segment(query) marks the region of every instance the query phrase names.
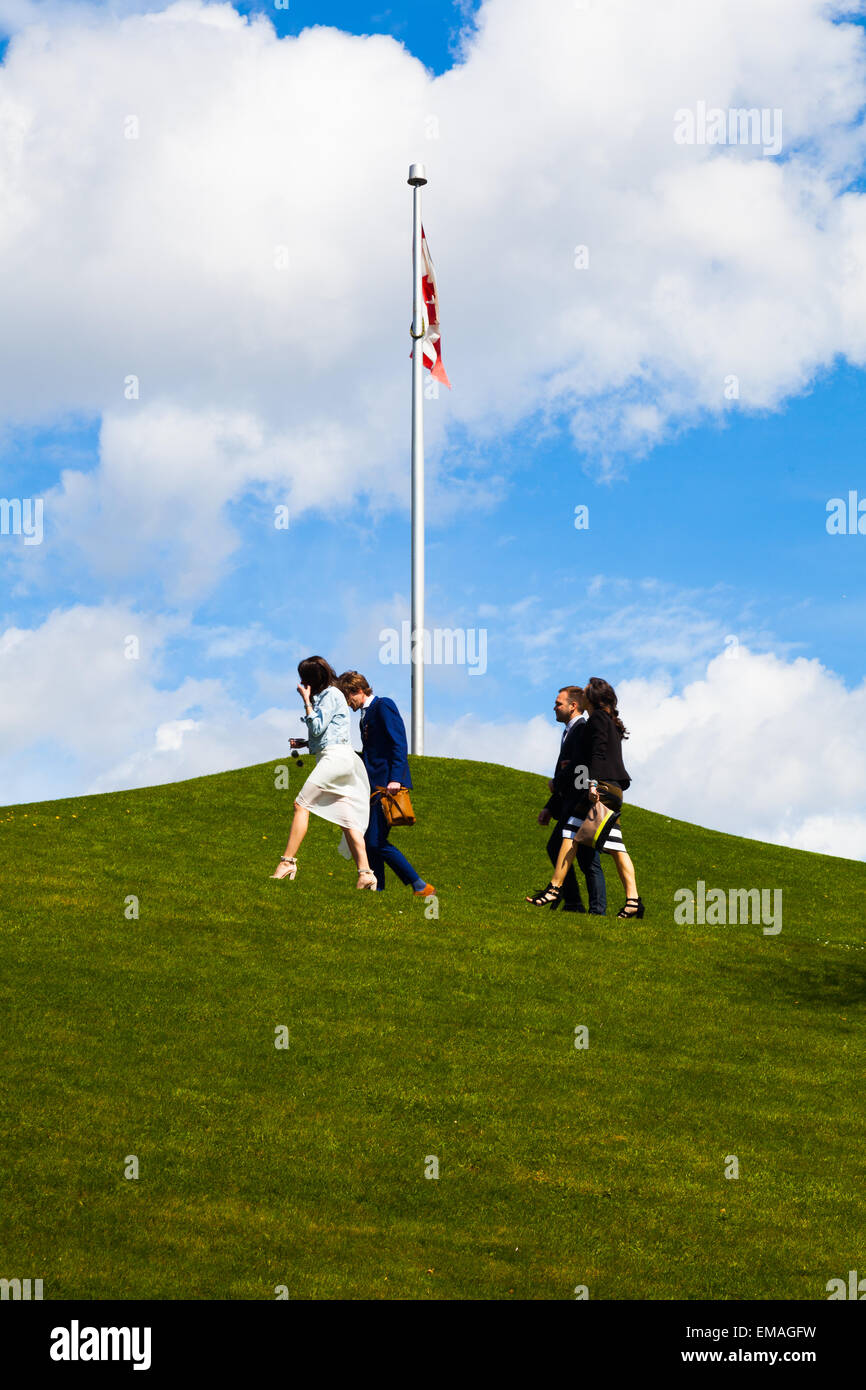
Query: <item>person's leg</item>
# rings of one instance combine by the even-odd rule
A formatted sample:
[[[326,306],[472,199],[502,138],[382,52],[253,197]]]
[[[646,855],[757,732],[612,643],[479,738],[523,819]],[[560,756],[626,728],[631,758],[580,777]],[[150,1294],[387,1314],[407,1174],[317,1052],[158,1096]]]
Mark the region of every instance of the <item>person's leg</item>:
[[[383,831],[380,842],[380,852],[385,863],[398,877],[404,885],[411,886],[416,893],[428,887],[427,883],[398,848],[390,843],[389,836],[391,827],[385,819],[384,814],[380,808],[379,813],[383,823]]]
[[[586,881],[589,904],[589,912],[593,914],[604,915],[607,907],[606,884],[600,854],[588,845],[577,845],[577,861]]]
[[[576,851],[575,841],[570,838],[563,837],[556,865],[550,882],[556,887],[562,887],[566,876],[573,864]]]
[[[426,886],[426,882],[423,878],[400,851],[386,838],[381,847],[381,852],[384,862],[400,879],[404,885],[417,888]]]
[[[293,819],[285,852],[285,857],[294,857],[307,832],[309,821],[309,810],[295,801]]]
[[[612,853],[621,882],[626,893],[626,897],[636,899],[638,895],[636,885],[636,877],[634,867],[630,857],[625,851]]]
[[[564,907],[571,907],[579,911],[584,911],[578,882],[572,866],[566,874],[562,884]],[[562,827],[560,823],[555,824],[546,846],[547,855],[555,869],[557,863],[562,842]]]
[[[284,857],[288,859],[295,857],[308,829],[309,821],[309,812],[307,808],[301,805],[296,801],[294,805],[294,814]],[[281,862],[273,877],[285,877],[289,872],[289,866]]]
[[[378,803],[371,806],[370,818],[365,837],[365,842],[369,864],[376,877],[377,883],[377,891],[383,891],[385,886],[384,861],[381,848],[384,824],[384,817]]]
[[[343,827],[343,832],[355,863],[359,874],[369,872],[371,867],[369,863],[364,835],[359,831],[353,828]]]

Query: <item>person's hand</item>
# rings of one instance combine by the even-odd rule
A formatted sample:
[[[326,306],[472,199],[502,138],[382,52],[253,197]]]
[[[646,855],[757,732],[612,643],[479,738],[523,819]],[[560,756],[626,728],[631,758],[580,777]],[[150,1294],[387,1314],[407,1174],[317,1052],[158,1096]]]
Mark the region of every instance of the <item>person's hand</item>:
[[[554,790],[554,782],[552,779],[548,779],[548,787],[551,792],[555,791]]]
[[[545,807],[538,815],[538,823],[542,826],[549,824],[551,817],[550,811]]]
[[[597,786],[591,783],[588,788],[588,796],[591,805],[594,805],[599,799],[599,794]]]
[[[304,703],[308,709],[311,705],[311,687],[308,685],[300,684],[296,687],[298,692],[301,696]]]
[[[387,784],[386,790],[390,793],[397,793],[401,788],[401,783],[397,781],[392,781]]]

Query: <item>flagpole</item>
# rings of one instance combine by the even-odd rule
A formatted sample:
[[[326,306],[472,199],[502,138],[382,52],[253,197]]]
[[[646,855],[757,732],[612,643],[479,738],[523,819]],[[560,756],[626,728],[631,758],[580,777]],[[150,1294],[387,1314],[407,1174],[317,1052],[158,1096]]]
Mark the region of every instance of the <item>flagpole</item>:
[[[425,592],[424,513],[423,377],[423,340],[426,328],[422,290],[421,223],[421,187],[427,183],[423,163],[410,165],[408,183],[413,187],[413,319],[410,331],[412,339],[412,429],[411,456],[411,753],[420,756],[424,750],[424,600]]]

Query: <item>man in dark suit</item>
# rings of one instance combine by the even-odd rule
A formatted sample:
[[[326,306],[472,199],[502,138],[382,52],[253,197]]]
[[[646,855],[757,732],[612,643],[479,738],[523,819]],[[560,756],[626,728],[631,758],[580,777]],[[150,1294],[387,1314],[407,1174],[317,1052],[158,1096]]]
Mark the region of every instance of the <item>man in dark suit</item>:
[[[554,707],[557,722],[565,725],[554,777],[549,782],[551,796],[537,818],[540,825],[546,826],[553,819],[555,823],[546,847],[551,863],[556,866],[562,839],[562,828],[567,820],[577,795],[577,778],[583,770],[584,785],[586,777],[586,704],[581,687],[569,686],[559,690]],[[604,915],[606,911],[606,886],[599,854],[589,846],[578,846],[577,859],[586,881],[590,915]],[[563,884],[563,911],[585,912],[576,876],[571,867]]]
[[[392,792],[412,787],[404,722],[394,701],[387,697],[376,697],[365,677],[358,672],[348,671],[338,678],[338,684],[351,708],[361,712],[362,757],[371,788],[383,787]],[[385,882],[384,868],[386,863],[403,883],[411,886],[416,897],[431,897],[435,892],[433,886],[425,881],[397,848],[389,843],[390,827],[381,808],[381,797],[375,797],[371,803],[370,819],[365,839],[369,863],[376,876],[378,891],[384,890]]]

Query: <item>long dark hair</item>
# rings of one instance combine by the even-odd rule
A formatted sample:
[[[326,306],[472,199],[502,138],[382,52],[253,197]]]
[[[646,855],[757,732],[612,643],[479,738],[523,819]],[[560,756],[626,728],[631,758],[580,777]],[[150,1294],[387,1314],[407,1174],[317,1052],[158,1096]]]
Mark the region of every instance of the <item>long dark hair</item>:
[[[335,671],[323,657],[315,655],[302,660],[298,665],[298,673],[301,683],[310,687],[311,695],[315,696],[319,694],[329,686],[336,684],[337,679]]]
[[[584,689],[584,697],[593,710],[600,709],[607,713],[613,720],[622,739],[626,739],[630,736],[619,715],[615,690],[608,682],[600,678],[592,677],[587,683]]]

